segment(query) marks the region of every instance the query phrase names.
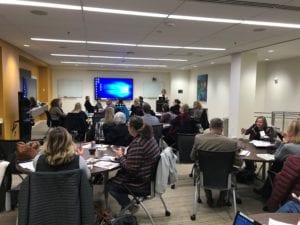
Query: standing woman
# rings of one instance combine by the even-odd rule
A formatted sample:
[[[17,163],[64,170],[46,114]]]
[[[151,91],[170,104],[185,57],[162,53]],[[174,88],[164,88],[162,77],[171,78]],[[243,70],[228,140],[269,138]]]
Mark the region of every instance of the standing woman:
[[[129,133],[133,138],[132,142],[128,145],[127,153],[125,153],[123,148],[120,148],[116,151],[119,158],[121,169],[117,172],[116,176],[109,180],[106,186],[106,190],[117,200],[121,207],[123,209],[130,204],[130,200],[128,197],[129,191],[124,187],[124,183],[134,194],[147,196],[150,192],[151,175],[155,169],[155,168],[160,152],[159,148],[155,139],[153,136],[153,132],[152,127],[144,123],[142,119],[134,116],[130,118],[128,128]]]
[[[90,178],[90,172],[84,159],[80,156],[76,154],[76,145],[72,140],[71,136],[65,128],[61,127],[57,127],[52,129],[51,129],[48,135],[44,144],[44,149],[43,153],[36,156],[34,160],[34,164],[36,171],[49,171],[47,172],[56,171],[71,170],[79,168],[83,170],[88,178]],[[78,152],[81,154],[83,152]]]
[[[80,115],[84,120],[88,120],[86,119],[88,118],[85,112],[83,111],[82,110],[81,102],[80,104],[79,102],[75,104],[74,109],[70,112],[72,113],[76,113],[80,114]]]

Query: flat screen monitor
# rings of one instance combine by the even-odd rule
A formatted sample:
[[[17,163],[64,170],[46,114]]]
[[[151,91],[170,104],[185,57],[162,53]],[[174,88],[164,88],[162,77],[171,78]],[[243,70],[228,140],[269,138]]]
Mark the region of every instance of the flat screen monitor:
[[[133,98],[133,79],[129,78],[109,78],[97,77],[95,78],[94,79],[94,83],[95,99],[104,99],[102,100],[109,99],[116,99],[121,98],[125,100],[132,100]]]

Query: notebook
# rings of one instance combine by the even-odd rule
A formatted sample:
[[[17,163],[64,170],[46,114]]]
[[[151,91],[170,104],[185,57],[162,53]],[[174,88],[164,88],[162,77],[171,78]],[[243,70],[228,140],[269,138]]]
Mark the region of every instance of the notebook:
[[[235,216],[235,219],[233,225],[262,225],[262,224],[250,218],[244,214],[239,211],[238,211]]]

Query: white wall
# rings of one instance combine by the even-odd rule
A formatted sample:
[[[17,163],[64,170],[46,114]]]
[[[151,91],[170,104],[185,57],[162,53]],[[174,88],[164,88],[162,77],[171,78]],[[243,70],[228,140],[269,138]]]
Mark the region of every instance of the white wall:
[[[190,81],[189,71],[173,71],[172,73],[171,71],[170,90],[170,103],[168,104],[172,105],[175,98],[180,100],[182,104],[189,104],[189,106],[191,106],[189,102],[189,94],[190,96],[189,89],[189,79]],[[183,90],[183,93],[178,93],[178,90]]]
[[[203,67],[192,71],[190,80],[189,89],[190,89],[189,104],[192,104],[196,100],[197,96],[197,75],[208,74],[207,98],[207,102],[201,102],[204,108],[208,108],[208,115],[209,119],[216,117],[223,118],[228,117],[229,107],[229,93],[230,71],[230,64],[224,64],[220,65],[215,65],[207,67]]]
[[[152,78],[155,77],[157,78],[157,82],[164,82],[164,87],[169,94],[170,90],[170,74],[161,72],[157,73],[142,72],[138,72],[108,71],[97,71],[81,70],[77,68],[72,69],[66,68],[52,68],[52,78],[53,98],[57,98],[57,81],[61,79],[72,80],[82,80],[83,82],[82,98],[63,98],[63,110],[66,112],[70,112],[73,108],[76,102],[80,102],[83,106],[85,100],[85,96],[90,96],[91,99],[94,99],[94,88],[93,84],[94,80],[94,77],[119,77],[134,78],[134,98],[139,96],[143,96],[143,85],[147,85],[147,83],[152,82]],[[152,108],[155,110],[155,99],[144,99],[144,101],[150,103]],[[129,108],[133,101],[125,101],[125,103]],[[158,95],[161,93],[157,93],[157,97]]]

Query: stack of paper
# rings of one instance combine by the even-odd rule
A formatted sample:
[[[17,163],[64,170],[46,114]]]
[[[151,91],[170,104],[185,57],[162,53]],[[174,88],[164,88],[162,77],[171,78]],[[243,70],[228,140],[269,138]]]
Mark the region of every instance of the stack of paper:
[[[104,161],[100,161],[96,163],[95,162],[94,166],[106,169],[112,169],[118,167],[119,167],[119,165],[121,164],[112,162]]]
[[[270,154],[256,154],[258,157],[263,159],[267,161],[274,161],[274,155]]]
[[[20,163],[18,164],[21,168],[29,170],[34,172],[35,170],[34,166],[33,165],[33,161],[28,162]]]
[[[269,218],[268,225],[293,225],[288,223],[278,221],[271,218]]]
[[[249,156],[250,155],[250,151],[246,150],[241,150],[239,153],[240,156]]]
[[[275,145],[271,143],[266,141],[257,140],[253,140],[249,143],[252,143],[254,146],[259,147],[270,147]]]

